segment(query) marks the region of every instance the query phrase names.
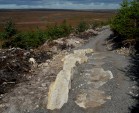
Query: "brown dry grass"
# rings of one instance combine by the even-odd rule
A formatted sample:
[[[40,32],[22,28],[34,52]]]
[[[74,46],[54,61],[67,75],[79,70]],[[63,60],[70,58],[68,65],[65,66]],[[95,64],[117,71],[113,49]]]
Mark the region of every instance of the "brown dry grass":
[[[57,24],[62,22],[63,20],[67,20],[67,22],[74,26],[78,24],[79,22],[83,20],[88,22],[91,23],[94,21],[108,21],[111,17],[115,15],[115,13],[113,12],[97,12],[89,11],[91,12],[83,11],[0,11],[0,28],[2,31],[3,25],[4,23],[7,19],[12,18],[16,24],[17,28],[22,31],[34,30],[37,26],[38,27],[45,30],[46,26],[53,25],[57,23]]]

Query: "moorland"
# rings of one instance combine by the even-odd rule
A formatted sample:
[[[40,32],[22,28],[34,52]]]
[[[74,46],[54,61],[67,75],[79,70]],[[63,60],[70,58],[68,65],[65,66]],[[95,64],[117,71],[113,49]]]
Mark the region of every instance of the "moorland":
[[[5,23],[9,18],[13,18],[12,19],[16,25],[17,29],[21,31],[30,31],[36,29],[36,27],[40,27],[38,28],[45,30],[47,26],[51,26],[63,22],[63,20],[66,20],[67,22],[68,23],[72,25],[72,26],[76,26],[80,21],[85,21],[89,23],[98,22],[106,22],[111,19],[110,18],[114,16],[116,12],[116,10],[65,10],[43,9],[28,9],[24,10],[20,9],[14,9],[10,10],[0,10],[0,31],[2,31]]]

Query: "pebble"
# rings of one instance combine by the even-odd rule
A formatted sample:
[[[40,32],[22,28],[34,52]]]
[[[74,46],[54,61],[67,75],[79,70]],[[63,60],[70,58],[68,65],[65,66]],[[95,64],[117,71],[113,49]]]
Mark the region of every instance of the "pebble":
[[[132,89],[136,89],[136,86],[132,86]]]
[[[42,87],[46,87],[46,83],[42,83],[41,87],[42,85]]]

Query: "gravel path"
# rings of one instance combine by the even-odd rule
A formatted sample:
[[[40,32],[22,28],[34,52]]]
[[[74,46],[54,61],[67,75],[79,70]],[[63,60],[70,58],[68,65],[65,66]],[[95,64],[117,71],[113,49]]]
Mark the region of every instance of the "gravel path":
[[[109,29],[105,29],[97,36],[93,39],[90,40],[89,43],[80,48],[80,49],[93,48],[95,52],[94,54],[90,55],[89,56],[89,60],[86,64],[79,66],[74,77],[72,84],[72,89],[70,93],[69,102],[58,112],[61,113],[130,113],[130,112],[129,108],[135,104],[135,100],[130,96],[133,95],[133,87],[134,89],[136,83],[130,80],[130,79],[127,75],[126,77],[127,68],[130,63],[129,62],[129,57],[126,57],[122,55],[120,55],[112,51],[107,51],[105,43],[105,39],[109,37],[112,33]],[[90,83],[88,84],[89,81],[91,81],[91,77],[94,77],[95,75],[99,76],[101,74],[103,75],[104,73],[100,73],[100,69],[104,69],[105,71],[109,71],[113,74],[113,78],[111,79],[107,79],[104,84],[97,88],[94,87],[94,84]],[[83,103],[84,94],[88,95],[86,96],[86,100],[89,99],[89,100],[93,99],[88,108],[84,109],[80,107],[76,104],[75,103],[78,98],[78,94],[80,97],[78,101],[81,103]],[[103,79],[99,79],[99,80],[94,83],[97,84],[101,84],[101,81],[105,81]],[[104,92],[103,93],[103,95],[101,95],[97,92]],[[93,98],[96,98],[100,101],[94,101],[95,99]],[[92,98],[87,96],[90,96],[90,94],[94,97]],[[96,72],[93,70],[97,68],[98,69]],[[93,94],[90,93],[90,91],[93,92]],[[109,96],[109,99],[105,98]],[[104,103],[102,100],[106,101]],[[100,102],[99,104],[95,102]],[[96,91],[96,89],[97,93],[93,91]],[[101,100],[103,104],[101,104]]]

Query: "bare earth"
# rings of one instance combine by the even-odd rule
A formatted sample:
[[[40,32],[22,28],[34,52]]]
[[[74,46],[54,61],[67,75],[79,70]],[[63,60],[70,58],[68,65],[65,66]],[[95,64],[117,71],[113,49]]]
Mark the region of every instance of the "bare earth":
[[[31,80],[25,83],[20,84],[14,89],[10,93],[6,94],[0,102],[0,112],[3,113],[128,113],[130,112],[129,108],[135,104],[135,100],[131,96],[132,92],[135,87],[136,83],[130,80],[130,79],[126,74],[128,65],[130,65],[129,61],[129,57],[122,55],[120,55],[113,51],[108,51],[105,44],[105,40],[112,34],[108,26],[100,32],[96,37],[92,37],[87,44],[82,46],[75,50],[80,50],[93,49],[94,51],[93,53],[85,54],[87,55],[82,57],[87,57],[87,62],[80,64],[79,62],[74,69],[73,77],[71,80],[71,88],[69,88],[68,100],[60,109],[48,110],[47,107],[49,98],[48,96],[49,88],[50,84],[56,80],[57,75],[63,68],[63,63],[64,63],[62,59],[66,56],[71,54],[74,52],[68,52],[64,51],[55,56],[52,61],[48,61],[41,67],[37,69],[32,76]],[[55,88],[59,91],[61,91],[60,88]],[[64,86],[64,83],[61,87],[61,90]],[[57,98],[54,102],[58,102]],[[58,98],[57,94],[54,96]],[[63,92],[63,96],[64,94],[66,92]],[[69,61],[70,63],[70,58]]]

